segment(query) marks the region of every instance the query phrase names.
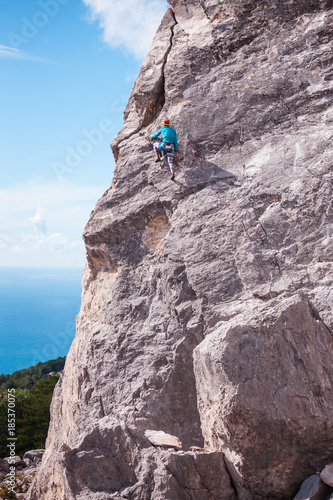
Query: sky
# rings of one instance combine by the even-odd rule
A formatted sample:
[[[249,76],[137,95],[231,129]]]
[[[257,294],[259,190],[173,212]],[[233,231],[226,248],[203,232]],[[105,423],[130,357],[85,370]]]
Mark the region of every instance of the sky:
[[[96,202],[111,183],[114,165],[110,144],[123,123],[123,111],[135,79],[158,26],[168,6],[166,0],[63,0],[0,0],[0,227],[0,266],[31,267],[83,267],[85,263],[85,250],[81,235]]]

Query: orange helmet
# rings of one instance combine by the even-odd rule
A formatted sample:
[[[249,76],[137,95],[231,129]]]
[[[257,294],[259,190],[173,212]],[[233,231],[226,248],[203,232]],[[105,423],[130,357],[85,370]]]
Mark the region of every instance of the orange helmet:
[[[170,126],[170,120],[168,119],[164,119],[163,122],[163,126]]]

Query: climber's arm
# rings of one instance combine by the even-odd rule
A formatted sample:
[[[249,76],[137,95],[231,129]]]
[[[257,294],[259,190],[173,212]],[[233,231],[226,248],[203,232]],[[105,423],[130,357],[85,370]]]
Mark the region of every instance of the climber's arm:
[[[151,139],[154,139],[158,137],[161,133],[162,129],[159,130],[159,131],[151,136]]]

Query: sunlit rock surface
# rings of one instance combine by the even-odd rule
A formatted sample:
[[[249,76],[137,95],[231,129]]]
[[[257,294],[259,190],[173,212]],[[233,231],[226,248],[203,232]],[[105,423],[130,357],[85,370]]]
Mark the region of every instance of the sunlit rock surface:
[[[125,112],[125,125],[111,144],[117,163],[112,184],[96,205],[84,233],[88,259],[82,282],[82,308],[77,320],[77,333],[53,399],[51,423],[43,463],[29,493],[29,500],[104,500],[113,498],[186,500],[243,499],[289,500],[295,496],[304,480],[333,460],[332,347],[332,135],[333,131],[332,80],[332,2],[315,0],[263,1],[172,1],[139,73]],[[176,156],[176,182],[171,182],[167,164],[155,164],[150,136],[157,131],[166,115],[177,130],[180,143]],[[162,431],[180,439],[184,451],[166,450],[152,445],[145,435],[146,430]]]

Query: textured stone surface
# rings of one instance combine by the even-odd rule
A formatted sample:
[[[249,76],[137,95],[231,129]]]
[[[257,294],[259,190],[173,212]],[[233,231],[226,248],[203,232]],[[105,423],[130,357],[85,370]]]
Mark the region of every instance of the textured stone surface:
[[[4,459],[0,459],[0,481],[3,480],[8,473],[9,471],[9,466],[8,461]]]
[[[15,468],[20,469],[24,468],[26,464],[25,463],[18,455],[13,457],[7,457],[1,460],[4,460],[0,463],[4,463],[3,461],[7,462],[10,465],[15,465]]]
[[[197,347],[194,354],[196,378],[198,382],[199,405],[205,438],[212,449],[222,449],[225,453],[230,472],[242,498],[241,489],[249,489],[254,498],[288,498],[288,492],[293,491],[302,480],[305,471],[320,470],[333,454],[333,423],[331,419],[333,408],[333,396],[330,389],[333,378],[333,338],[324,324],[314,318],[308,305],[303,299],[292,297],[275,306],[254,308],[251,320],[246,316],[234,318],[215,330]]]
[[[295,497],[294,500],[326,500],[329,490],[328,486],[322,481],[318,475],[313,475],[304,481],[299,492]]]
[[[88,261],[82,280],[82,308],[77,320],[77,332],[53,398],[50,429],[42,465],[28,498],[50,500],[129,498],[135,500],[196,498],[192,484],[200,485],[189,450],[193,446],[210,445],[212,454],[204,455],[216,477],[224,478],[222,484],[207,488],[213,498],[231,486],[220,457],[225,453],[228,469],[236,485],[238,498],[290,500],[296,494],[304,480],[332,459],[332,330],[332,143],[333,121],[332,94],[332,2],[323,0],[254,1],[250,0],[172,0],[136,81],[125,112],[125,125],[111,144],[117,163],[112,184],[96,205],[84,233]],[[171,184],[166,164],[155,164],[149,138],[167,115],[177,130],[180,142],[176,157],[176,182]],[[145,436],[145,430],[160,430],[179,437],[186,452],[179,470],[193,470],[180,479],[167,470],[165,463],[174,463],[169,451],[154,449]],[[185,140],[187,131],[197,160],[224,203],[243,221],[261,269],[269,280],[273,299],[254,259],[240,222],[209,188]],[[196,370],[194,374],[192,353],[196,347]],[[223,353],[229,352],[233,360],[233,367]]]
[[[148,430],[145,432],[145,436],[147,437],[151,444],[155,446],[159,446],[167,448],[171,448],[180,449],[182,448],[182,444],[177,437],[167,434],[162,431],[152,431]]]
[[[223,457],[223,453],[215,452],[209,453],[201,453],[195,454],[191,453],[179,454],[172,454],[164,458],[163,462],[165,467],[170,474],[162,483],[166,484],[176,482],[178,486],[178,492],[172,488],[170,497],[164,495],[162,485],[158,485],[157,489],[161,498],[179,499],[208,500],[235,500],[235,493],[230,484],[230,479],[226,470]]]
[[[18,456],[0,459],[0,484],[1,498],[8,498],[5,494],[6,491],[14,485],[11,483],[10,468],[15,464],[15,491],[17,500],[21,500],[25,499],[32,483],[33,479],[37,472],[44,452],[46,450],[32,450],[25,453],[23,459]],[[10,497],[12,499],[12,492]],[[15,462],[13,462],[15,458]]]
[[[320,476],[323,481],[328,485],[332,487],[333,487],[333,463],[330,464],[325,466],[324,470],[321,472]]]
[[[43,449],[38,449],[34,450],[31,450],[25,453],[23,457],[23,460],[30,460],[31,462],[38,463],[41,461],[45,452],[45,450]]]

